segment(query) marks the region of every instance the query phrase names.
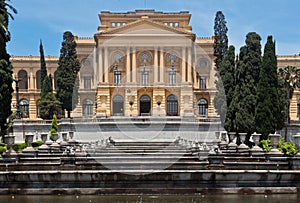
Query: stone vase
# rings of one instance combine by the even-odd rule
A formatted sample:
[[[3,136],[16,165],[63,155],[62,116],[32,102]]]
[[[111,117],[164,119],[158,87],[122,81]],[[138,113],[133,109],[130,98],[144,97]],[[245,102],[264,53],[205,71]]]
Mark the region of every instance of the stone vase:
[[[298,149],[300,148],[300,133],[295,134],[297,135],[293,135],[294,141]]]
[[[296,146],[298,149],[299,151],[300,147],[300,133],[295,134],[297,135],[293,135],[294,141],[296,145]],[[297,156],[300,156],[300,150],[297,154]]]
[[[284,154],[277,149],[278,142],[279,144],[279,140],[281,136],[280,134],[270,134],[269,136],[271,143],[272,147],[274,147],[270,150],[269,154],[278,155]]]
[[[245,144],[243,143],[245,142],[247,133],[239,133],[239,135],[241,143],[238,147],[238,150],[247,150],[250,148]]]
[[[237,147],[237,145],[234,141],[236,137],[236,132],[230,132],[228,133],[229,139],[228,149],[233,150],[235,150]]]
[[[48,135],[47,133],[41,133],[41,139],[43,142],[43,146],[42,144],[39,148],[39,150],[42,149],[49,149],[48,145],[45,143],[47,143]]]
[[[261,134],[259,134],[255,132],[255,133],[252,134],[252,138],[254,143],[255,143],[255,145],[251,150],[255,152],[262,152],[263,151],[258,145],[260,140]]]
[[[13,150],[12,146],[14,145],[15,141],[15,136],[11,135],[5,135],[4,138],[4,140],[3,140],[6,145],[7,145],[8,149],[8,152],[7,150],[6,155],[10,156],[14,156],[18,154]]]
[[[50,146],[51,148],[60,147],[60,146],[57,142],[57,141],[59,137],[58,133],[52,133],[52,136],[53,142]]]
[[[35,134],[29,133],[24,136],[26,136],[26,140],[29,145],[29,146],[22,151],[22,153],[34,153],[35,151],[35,150],[31,145],[33,141],[34,135]]]

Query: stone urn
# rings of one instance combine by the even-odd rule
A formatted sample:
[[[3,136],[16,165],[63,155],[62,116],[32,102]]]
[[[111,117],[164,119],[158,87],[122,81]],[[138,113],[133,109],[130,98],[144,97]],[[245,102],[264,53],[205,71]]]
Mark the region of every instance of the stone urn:
[[[52,135],[53,143],[49,146],[53,148],[54,147],[60,147],[60,146],[57,142],[57,141],[59,137],[58,133],[52,133]]]
[[[61,135],[62,135],[62,139],[63,139],[60,143],[61,147],[62,146],[68,145],[68,141],[67,143],[68,139],[68,133],[66,132],[62,132]]]
[[[263,151],[258,145],[260,140],[261,134],[259,134],[255,132],[255,133],[252,134],[252,138],[254,143],[255,143],[255,145],[251,150],[255,152],[262,152]]]
[[[219,145],[221,150],[224,149],[226,149],[228,145],[226,138],[227,138],[227,133],[223,132],[222,131],[220,138],[221,136],[221,141]]]
[[[26,140],[29,145],[28,147],[23,150],[22,149],[22,153],[34,153],[35,151],[35,150],[31,145],[33,141],[34,137],[34,134],[32,133],[28,133],[24,136],[26,136]]]
[[[238,147],[238,150],[247,150],[250,148],[245,144],[244,143],[246,139],[247,133],[239,133],[239,135],[241,143]]]
[[[69,131],[69,135],[70,139],[69,139],[68,143],[72,145],[76,145],[76,141],[72,138],[74,137],[74,132],[73,131]]]
[[[271,143],[272,147],[274,147],[270,150],[269,154],[277,155],[281,155],[283,153],[281,152],[277,149],[277,146],[279,142],[279,140],[281,136],[282,135],[278,134],[274,133],[276,134],[270,134],[269,136]]]
[[[279,142],[280,136],[281,138],[280,134],[270,134],[269,136],[271,143],[271,145],[275,148],[276,148]]]
[[[15,136],[11,135],[5,135],[3,139],[4,143],[7,145],[8,149],[8,152],[7,150],[6,155],[10,156],[14,156],[18,154],[13,150],[12,146],[14,145],[15,141]]]
[[[40,146],[39,149],[49,149],[49,148],[46,143],[48,138],[48,133],[41,133],[41,140],[43,141],[43,145]]]
[[[298,149],[300,148],[300,133],[295,134],[297,135],[293,135],[294,141]]]
[[[59,137],[58,133],[52,133],[52,138],[55,143],[57,141]]]
[[[228,134],[229,140],[228,149],[231,150],[235,150],[237,147],[237,145],[234,141],[236,137],[236,132],[229,132]]]

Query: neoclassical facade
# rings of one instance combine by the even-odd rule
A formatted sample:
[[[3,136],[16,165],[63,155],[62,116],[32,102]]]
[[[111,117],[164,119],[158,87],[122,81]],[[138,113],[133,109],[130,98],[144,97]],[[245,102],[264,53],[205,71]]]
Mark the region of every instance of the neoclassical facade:
[[[142,116],[194,116],[200,119],[206,119],[218,117],[212,103],[216,94],[215,81],[215,73],[213,59],[213,38],[200,38],[193,32],[190,24],[191,14],[187,12],[165,13],[152,10],[137,10],[133,12],[122,13],[100,12],[99,17],[101,24],[93,38],[83,38],[75,37],[77,44],[77,54],[81,64],[80,77],[79,102],[76,108],[72,113],[72,117],[121,116],[131,117]],[[40,116],[37,106],[40,95],[40,58],[36,56],[12,56],[11,60],[14,68],[14,77],[20,79],[19,88],[19,101],[23,117],[27,119],[36,119]],[[278,64],[280,68],[290,65],[300,67],[300,56],[278,56]],[[47,71],[52,75],[54,90],[56,87],[56,81],[55,72],[57,68],[58,57],[46,57]],[[300,93],[296,91],[291,104],[291,119],[298,119]],[[13,98],[13,107],[16,103],[15,92]]]

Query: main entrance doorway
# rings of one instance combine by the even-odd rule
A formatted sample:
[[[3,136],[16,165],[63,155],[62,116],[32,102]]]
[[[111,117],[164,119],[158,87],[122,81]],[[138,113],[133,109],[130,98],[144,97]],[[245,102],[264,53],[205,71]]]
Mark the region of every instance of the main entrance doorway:
[[[116,95],[113,99],[113,115],[116,116],[123,116],[124,114],[124,100],[122,96],[118,95]]]
[[[151,114],[151,98],[147,95],[143,95],[140,99],[140,115],[143,116],[150,116]]]

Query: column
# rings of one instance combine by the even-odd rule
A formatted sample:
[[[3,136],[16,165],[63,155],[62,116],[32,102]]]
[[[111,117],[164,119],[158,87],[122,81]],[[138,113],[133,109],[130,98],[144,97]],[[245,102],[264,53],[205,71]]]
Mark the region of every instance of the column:
[[[103,68],[103,49],[100,47],[98,47],[98,61],[99,77],[99,83],[103,83],[103,75],[104,77],[103,73],[104,75]]]
[[[104,52],[104,82],[106,83],[110,82],[108,80],[109,69],[108,65],[109,67],[108,60],[108,49],[109,48],[105,47]]]
[[[182,61],[181,68],[181,72],[182,82],[186,82],[186,50],[185,46],[182,50],[182,59],[181,57]]]
[[[163,84],[164,80],[164,68],[165,70],[164,65],[164,51],[162,47],[160,49],[160,82],[162,82]]]
[[[97,56],[96,58],[97,53],[97,49],[98,48],[94,47],[93,54],[93,69],[95,74],[94,79],[94,84],[98,85],[99,79],[100,78],[99,71],[99,67],[101,66],[97,66]]]
[[[191,54],[191,50],[189,47],[188,52],[188,57],[187,55],[188,61],[188,65],[187,63],[188,68],[187,72],[188,76],[187,74],[188,78],[188,83],[191,83],[192,81],[192,67]]]
[[[30,90],[34,89],[34,80],[33,75],[33,71],[31,68],[30,72],[29,83],[29,89],[32,89]]]
[[[130,75],[131,77],[130,65],[131,67],[130,56],[130,49],[131,48],[127,47],[126,58],[126,81],[127,83],[131,82],[130,77],[131,79]]]
[[[156,46],[154,49],[154,83],[157,83],[158,81],[158,51]]]
[[[136,59],[136,50],[134,47],[132,50],[132,82],[135,83],[136,83],[137,74]]]

